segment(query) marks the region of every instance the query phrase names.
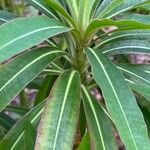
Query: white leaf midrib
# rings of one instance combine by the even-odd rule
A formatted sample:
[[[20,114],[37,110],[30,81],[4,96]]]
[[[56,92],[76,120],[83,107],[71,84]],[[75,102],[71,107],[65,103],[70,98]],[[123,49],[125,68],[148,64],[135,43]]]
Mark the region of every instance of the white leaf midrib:
[[[54,142],[52,150],[55,150],[56,149],[56,145],[59,131],[62,117],[64,112],[65,105],[67,100],[67,96],[68,96],[71,84],[74,76],[76,72],[77,71],[73,71],[70,75],[69,79],[68,80],[67,87],[65,91],[62,103],[62,106],[60,112],[58,121],[56,131],[54,138]]]
[[[123,46],[121,47],[114,48],[107,50],[103,51],[102,53],[106,54],[106,53],[117,50],[121,49],[130,48],[130,49],[133,48],[143,49],[150,50],[150,48],[149,47],[139,46]]]
[[[90,99],[91,99],[84,86],[82,84],[82,88],[87,98],[93,112],[95,119],[98,130],[102,143],[102,146],[104,150],[106,150],[104,140],[102,134],[100,125],[98,119],[96,112],[92,103]]]
[[[138,33],[139,32],[135,33],[127,33],[123,34],[110,37],[106,39],[104,39],[104,41],[99,44],[100,45],[95,46],[95,50],[96,49],[101,46],[108,42],[109,42],[116,39],[121,38],[132,36],[141,36],[139,35],[143,36],[148,36],[150,35],[150,33],[144,33],[145,34],[143,35],[143,33]]]
[[[119,100],[119,98],[116,91],[115,90],[111,81],[111,79],[110,79],[108,74],[104,66],[103,65],[103,64],[100,60],[95,52],[90,48],[89,49],[91,52],[95,57],[102,68],[104,72],[105,76],[106,74],[106,78],[107,78],[110,85],[112,89],[117,100],[123,115],[128,128],[131,135],[131,137],[135,146],[136,149],[138,150],[138,149],[134,140],[134,138],[132,134],[132,132],[130,128],[130,126],[126,117],[126,114],[125,114],[123,109]]]
[[[25,66],[19,71],[10,79],[0,88],[0,92],[2,92],[3,89],[10,83],[12,82],[10,81],[12,81],[19,75],[29,67],[39,60],[48,55],[55,53],[62,52],[60,51],[56,50],[58,51],[52,51],[45,53],[39,57],[35,59]]]
[[[117,66],[118,69],[119,67],[119,69],[132,75],[148,83],[149,85],[150,83],[150,81],[147,80],[141,76],[137,74],[135,74],[135,73],[128,70],[124,68]]]
[[[5,22],[9,21],[3,18],[0,18],[0,20],[4,21]]]

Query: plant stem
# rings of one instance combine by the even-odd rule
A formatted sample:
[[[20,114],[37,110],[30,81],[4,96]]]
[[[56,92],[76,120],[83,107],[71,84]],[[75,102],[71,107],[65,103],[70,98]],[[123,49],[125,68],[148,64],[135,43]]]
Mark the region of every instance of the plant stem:
[[[84,48],[81,46],[82,47],[78,47],[76,50],[75,60],[74,64],[74,68],[79,71],[79,72],[81,76],[81,81],[84,82],[86,81],[84,81],[85,77],[85,73],[86,61],[87,60],[86,56],[84,52]]]

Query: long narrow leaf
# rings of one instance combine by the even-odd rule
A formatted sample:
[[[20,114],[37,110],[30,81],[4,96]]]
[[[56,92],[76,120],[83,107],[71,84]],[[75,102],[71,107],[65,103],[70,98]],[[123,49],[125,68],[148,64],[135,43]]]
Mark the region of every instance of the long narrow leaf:
[[[148,2],[150,0],[124,0],[122,4],[118,6],[116,7],[118,8],[113,9],[108,15],[107,13],[107,18],[111,18],[123,12],[131,9],[137,6],[139,6],[143,4]]]
[[[10,117],[2,112],[0,112],[0,125],[4,127],[5,129],[10,130],[13,125],[15,124],[15,120],[14,120]]]
[[[59,16],[56,11],[48,6],[46,1],[44,0],[27,0],[28,3],[36,8],[41,12],[49,17],[54,17],[52,18],[58,19],[59,17]]]
[[[50,150],[48,149],[54,150],[58,149],[59,150],[71,150],[73,146],[74,138],[76,131],[77,124],[79,111],[80,101],[80,80],[79,73],[75,71],[66,71],[58,78],[51,92],[51,94],[50,98],[48,98],[45,109],[42,116],[38,130],[38,134],[37,136],[35,150]]]
[[[141,30],[137,29],[138,30],[134,30],[118,31],[110,33],[109,33],[104,37],[102,38],[102,42],[101,42],[94,47],[95,48],[103,48],[101,47],[105,46],[109,44],[112,44],[114,42],[118,42],[116,41],[120,42],[122,40],[147,40],[148,42],[150,34],[150,30],[149,29],[145,29]]]
[[[114,26],[121,28],[132,29],[150,29],[150,24],[146,24],[145,22],[145,24],[141,22],[130,20],[120,20],[116,21],[109,19],[101,19],[99,20],[93,20],[88,26],[85,33],[85,37],[87,37],[91,35],[93,33],[97,31],[103,27]]]
[[[134,64],[121,64],[117,67],[124,73],[127,74],[133,78],[134,80],[135,81],[142,84],[146,84],[146,85],[150,86],[150,65],[146,64],[148,65],[144,64],[136,64],[138,65]]]
[[[61,23],[54,19],[51,19],[47,17],[43,16],[39,16],[35,17],[22,19],[17,19],[9,22],[0,26],[0,62],[12,56],[21,51],[29,48],[47,39],[48,38],[56,35],[62,33],[69,31],[70,29],[66,27]]]
[[[118,6],[124,1],[122,0],[112,0],[114,1],[110,0],[104,0],[100,6],[98,10],[96,16],[97,14],[97,18],[100,18],[98,19],[102,18],[114,9]]]
[[[140,39],[136,40],[138,39],[131,39],[127,40],[124,39],[120,40],[119,42],[119,40],[115,42],[113,42],[107,45],[106,43],[106,46],[101,47],[97,48],[105,54],[127,54],[142,53],[150,53],[150,41]]]
[[[40,88],[36,96],[34,104],[35,105],[39,104],[41,102],[48,97],[48,95],[52,87],[52,86],[54,83],[56,79],[56,76],[48,76],[50,75],[46,76],[42,83]]]
[[[19,92],[32,80],[51,62],[49,61],[52,61],[63,54],[65,53],[63,52],[54,48],[51,48],[47,47],[45,48],[41,48],[30,51],[18,57],[9,63],[3,66],[0,71],[0,110],[2,110],[10,101],[15,95]]]
[[[14,150],[20,141],[22,141],[24,136],[25,132],[26,123],[29,122],[35,127],[36,127],[38,122],[39,122],[41,114],[43,110],[43,105],[44,107],[45,102],[44,102],[40,104],[33,109],[29,112],[15,124],[2,140],[0,143],[0,149],[10,150]]]
[[[103,109],[100,105],[96,99],[92,98],[92,97],[89,93],[87,89],[83,86],[82,85],[82,90],[84,107],[86,115],[88,127],[88,131],[90,135],[91,143],[91,148],[95,150],[108,150],[113,149],[113,150],[117,149],[117,148],[114,137],[112,130],[112,125],[111,127],[110,121],[105,113]]]
[[[92,66],[92,71],[95,79],[99,86],[101,87],[103,95],[105,99],[107,108],[111,115],[114,122],[127,149],[132,149],[139,150],[143,149],[148,150],[150,146],[150,145],[147,132],[145,123],[141,112],[137,105],[135,98],[133,94],[127,85],[121,73],[111,62],[106,56],[101,53],[98,53],[98,51],[95,51],[89,48],[86,51],[86,53],[90,62]]]
[[[54,9],[55,10],[62,16],[67,20],[68,20],[69,23],[74,27],[76,27],[76,25],[73,19],[72,18],[64,8],[55,0],[45,0],[48,6]]]

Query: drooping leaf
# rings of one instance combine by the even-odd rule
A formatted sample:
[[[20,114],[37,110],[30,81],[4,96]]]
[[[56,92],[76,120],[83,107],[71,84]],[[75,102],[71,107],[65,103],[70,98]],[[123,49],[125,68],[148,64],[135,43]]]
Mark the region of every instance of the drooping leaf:
[[[95,150],[104,150],[117,149],[117,148],[114,137],[112,130],[112,125],[111,127],[110,121],[105,113],[103,109],[98,102],[98,101],[91,96],[88,91],[83,85],[82,87],[82,91],[84,107],[86,115],[87,120],[88,130],[90,136],[91,142],[91,148],[93,148]]]
[[[149,149],[150,145],[147,132],[145,123],[142,114],[139,109],[136,102],[135,98],[133,94],[127,85],[121,73],[111,62],[104,54],[97,52],[99,51],[94,51],[93,49],[87,48],[86,53],[90,62],[92,66],[92,70],[94,78],[100,87],[102,91],[104,98],[105,99],[107,108],[110,113],[115,124],[120,134],[121,138],[125,145],[127,149],[145,149]]]
[[[0,50],[0,62],[9,58],[18,53],[35,45],[40,43],[48,38],[56,35],[62,33],[69,31],[70,29],[66,27],[61,23],[58,21],[54,19],[51,19],[47,17],[43,16],[36,16],[36,17],[21,19],[17,19],[9,22],[0,26]]]
[[[36,127],[38,122],[39,122],[40,117],[43,110],[43,105],[44,107],[45,102],[44,102],[40,104],[33,109],[29,112],[15,124],[2,140],[0,143],[0,149],[4,149],[7,150],[13,149],[12,150],[16,148],[19,143],[20,145],[20,141],[23,142],[23,138],[25,133],[25,129],[27,121],[31,123],[34,127]],[[22,142],[21,145],[23,144]]]
[[[42,116],[38,130],[38,134],[37,136],[35,150],[44,149],[44,150],[53,149],[61,149],[70,150],[73,146],[74,138],[76,131],[77,124],[79,111],[80,101],[80,80],[79,73],[75,71],[66,71],[58,78],[51,92],[51,94],[47,101],[45,109]]]
[[[2,110],[18,92],[19,92],[32,80],[51,62],[49,61],[52,61],[58,57],[63,56],[61,55],[65,53],[64,52],[60,50],[58,50],[54,48],[45,47],[45,48],[34,49],[34,50],[27,52],[24,54],[16,58],[9,63],[3,66],[0,70],[0,110]]]

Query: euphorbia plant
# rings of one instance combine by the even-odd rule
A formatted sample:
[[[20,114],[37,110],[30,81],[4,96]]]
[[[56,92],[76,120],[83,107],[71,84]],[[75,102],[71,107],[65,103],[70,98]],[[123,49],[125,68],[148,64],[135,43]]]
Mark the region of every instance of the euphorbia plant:
[[[75,137],[78,129],[81,138],[77,150],[83,150],[93,149],[96,150],[118,150],[117,145],[115,141],[114,132],[118,131],[122,141],[127,150],[150,150],[150,144],[147,127],[149,128],[150,121],[149,117],[150,113],[149,103],[150,97],[150,66],[145,64],[131,64],[128,58],[128,54],[140,52],[145,53],[150,53],[150,17],[143,15],[124,12],[136,7],[148,6],[150,0],[28,0],[28,2],[44,14],[43,15],[29,18],[17,18],[7,22],[7,17],[1,19],[5,23],[0,26],[0,62],[4,62],[0,69],[0,110],[4,112],[10,110],[7,105],[11,100],[14,97],[27,86],[31,85],[36,77],[43,79],[43,83],[41,84],[33,105],[32,109],[25,114],[15,125],[11,125],[9,120],[4,113],[1,119],[1,126],[9,130],[0,143],[0,149],[9,150],[17,149],[54,150],[71,150],[75,144]],[[91,94],[91,89],[98,89],[102,96],[102,101],[98,101]],[[20,113],[24,110],[20,108],[13,108],[14,111]],[[113,30],[108,30],[108,28],[113,28]],[[10,125],[8,129],[5,125]],[[35,131],[37,127],[37,134]]]

